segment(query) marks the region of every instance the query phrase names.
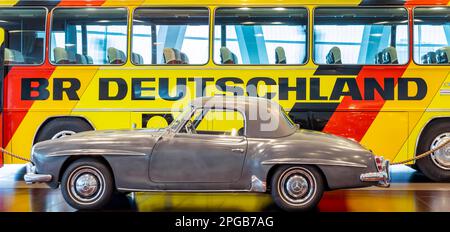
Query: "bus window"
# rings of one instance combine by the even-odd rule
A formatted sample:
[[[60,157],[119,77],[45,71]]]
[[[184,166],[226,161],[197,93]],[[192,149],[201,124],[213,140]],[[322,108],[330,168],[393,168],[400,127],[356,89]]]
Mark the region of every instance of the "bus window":
[[[445,65],[450,65],[449,55],[450,57],[450,22],[448,18],[450,15],[450,7],[422,7],[414,9],[414,61],[418,64]]]
[[[179,65],[195,64],[194,65],[204,64],[208,62],[209,52],[209,10],[206,8],[139,8],[135,10],[133,18],[132,53],[132,62],[137,65],[149,64],[162,65],[160,64]]]
[[[45,38],[45,32],[46,10],[43,8],[0,8],[0,27],[4,29],[6,35],[7,33],[5,44],[7,45],[5,49],[4,60],[5,65],[37,65],[43,63]]]
[[[368,7],[364,8],[359,7],[339,8],[317,8],[314,12],[314,62],[317,64],[383,64],[404,64],[408,62],[408,11],[404,8],[384,8],[376,7],[372,8]]]
[[[262,64],[266,65],[295,64],[302,64],[306,63],[307,57],[307,25],[308,19],[307,10],[303,8],[284,8],[280,7],[272,8],[254,8],[242,7],[240,8],[220,8],[216,10],[215,18],[214,37],[214,62],[217,64],[246,64],[255,65]]]
[[[53,13],[50,50],[51,54],[50,59],[53,64],[63,64],[68,65],[72,64],[83,65],[117,65],[124,64],[127,59],[127,9],[123,8],[56,8]]]

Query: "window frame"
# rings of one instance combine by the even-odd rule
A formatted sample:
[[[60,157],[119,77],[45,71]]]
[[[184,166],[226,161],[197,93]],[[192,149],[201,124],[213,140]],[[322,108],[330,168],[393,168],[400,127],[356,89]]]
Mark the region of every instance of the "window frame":
[[[51,10],[50,25],[49,32],[48,37],[49,35],[48,52],[48,56],[47,58],[50,65],[55,66],[66,66],[71,67],[84,66],[82,67],[89,66],[109,66],[118,67],[126,65],[129,61],[129,56],[128,52],[129,46],[128,47],[129,41],[129,11],[128,7],[100,7],[96,6],[80,7],[78,6],[74,7],[66,6],[62,6],[60,7],[56,7]],[[58,64],[54,63],[51,59],[51,52],[52,47],[51,47],[53,27],[54,15],[54,11],[60,9],[125,9],[126,11],[126,34],[126,50],[123,52],[125,53],[127,57],[125,62],[121,64]]]
[[[414,31],[415,21],[415,10],[418,8],[430,9],[431,8],[441,7],[450,9],[450,6],[444,5],[440,6],[442,5],[435,6],[437,5],[423,5],[419,6],[416,6],[411,9],[412,18],[413,20],[412,27],[413,35],[411,39],[412,41],[412,46],[411,44],[412,50],[412,54],[411,59],[414,64],[419,66],[430,67],[441,67],[450,66],[450,64],[440,64],[436,63],[432,64],[425,64],[417,63],[415,59],[414,60],[415,51],[414,53],[415,41]]]
[[[135,64],[131,58],[130,56],[130,61],[134,66],[147,66],[174,67],[197,66],[205,66],[210,63],[211,56],[210,52],[211,44],[210,45],[211,39],[211,31],[212,33],[211,24],[211,18],[212,16],[210,7],[182,6],[177,7],[177,6],[173,7],[163,6],[160,7],[156,6],[141,6],[134,8],[132,12],[131,19],[130,36],[129,34],[130,42],[130,55],[133,53],[133,34],[135,14],[136,10],[141,9],[190,9],[196,8],[199,9],[207,9],[208,11],[208,47],[207,58],[205,62],[206,63],[200,64]]]
[[[182,122],[175,132],[175,135],[183,134],[190,135],[211,136],[228,137],[234,137],[232,138],[239,137],[243,137],[247,138],[247,118],[245,112],[237,108],[216,107],[206,107],[200,106],[202,107],[192,107],[192,109],[189,115],[190,116],[185,118],[188,118]],[[202,110],[202,114],[205,109],[209,110],[208,111],[207,113],[211,110],[220,110],[225,111],[238,112],[242,115],[244,123],[244,135],[236,135],[238,136],[227,135],[203,134],[182,133],[180,131],[185,127],[187,123],[197,110]]]
[[[312,36],[312,50],[311,59],[314,64],[320,66],[332,66],[336,67],[355,66],[371,66],[375,67],[386,66],[404,66],[408,65],[411,61],[410,46],[411,48],[411,36],[410,25],[411,27],[410,21],[411,17],[410,16],[409,11],[406,7],[402,6],[321,6],[317,7],[314,7],[312,11],[313,11],[312,16],[312,26],[311,30]],[[315,13],[316,9],[320,9],[322,8],[331,8],[336,9],[343,8],[347,8],[362,9],[360,8],[369,9],[375,9],[377,8],[382,9],[397,8],[401,8],[406,11],[407,17],[407,37],[408,45],[407,43],[408,53],[407,62],[402,64],[356,64],[358,63],[352,64],[320,64],[315,61],[315,36],[314,32],[315,22]]]
[[[43,50],[43,54],[41,62],[38,64],[14,64],[6,65],[4,64],[5,67],[25,66],[31,66],[33,67],[40,66],[44,65],[47,58],[46,56],[47,44],[47,34],[48,30],[47,26],[48,20],[49,11],[47,7],[41,6],[13,6],[15,7],[0,6],[0,9],[44,9],[45,11],[44,24],[44,33]]]
[[[216,7],[214,10],[214,15],[212,25],[212,41],[211,39],[212,45],[212,52],[211,56],[213,57],[212,61],[215,65],[223,67],[250,66],[268,66],[272,67],[285,66],[305,66],[308,64],[311,57],[310,50],[310,37],[311,33],[310,28],[310,13],[308,7],[304,6],[299,6],[291,5],[283,6],[283,8],[297,8],[306,10],[306,23],[305,48],[306,46],[305,54],[306,54],[304,63],[294,64],[224,64],[216,63],[214,59],[215,46],[214,45],[215,37],[216,15],[218,9],[229,9],[246,7],[247,8],[274,8],[281,7],[276,5],[270,6],[258,6],[247,5],[243,6],[236,6]]]

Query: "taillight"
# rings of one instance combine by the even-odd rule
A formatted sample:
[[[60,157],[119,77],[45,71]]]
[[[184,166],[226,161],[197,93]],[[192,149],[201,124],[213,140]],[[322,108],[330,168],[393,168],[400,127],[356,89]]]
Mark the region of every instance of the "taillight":
[[[377,170],[381,172],[382,171],[382,167],[383,163],[382,165],[383,161],[383,158],[378,156],[375,156],[375,161],[377,169]]]

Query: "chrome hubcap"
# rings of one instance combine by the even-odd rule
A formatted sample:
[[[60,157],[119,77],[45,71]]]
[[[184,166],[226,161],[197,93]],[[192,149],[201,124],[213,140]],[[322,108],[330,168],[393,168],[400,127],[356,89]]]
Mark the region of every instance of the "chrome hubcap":
[[[287,190],[289,194],[295,197],[300,197],[306,193],[308,189],[308,184],[307,180],[303,177],[298,175],[294,175],[288,179],[286,184],[287,186]]]
[[[434,163],[440,168],[446,170],[450,170],[450,145],[446,145],[446,146],[438,150],[431,154],[431,158]],[[444,133],[436,137],[433,141],[430,147],[430,149],[434,149],[449,140],[450,140],[450,132],[448,133]]]
[[[104,182],[105,184],[105,179],[103,175],[99,170],[94,167],[90,166],[81,166],[74,170],[70,175],[68,179],[67,186],[69,190],[69,194],[72,199],[78,203],[87,205],[92,204],[96,202],[101,198],[105,191]]]
[[[80,196],[87,197],[92,196],[96,191],[98,188],[98,182],[95,176],[89,173],[85,174],[84,174],[77,178],[76,182],[75,183],[75,189]]]
[[[312,173],[308,170],[302,167],[293,167],[284,171],[281,176],[278,186],[278,190],[282,199],[287,203],[292,205],[297,206],[305,205],[312,200],[317,190],[317,184],[315,179]]]
[[[62,131],[61,131],[57,133],[51,138],[52,140],[55,139],[61,138],[66,136],[70,136],[71,135],[76,134],[76,132],[68,130],[64,130]]]

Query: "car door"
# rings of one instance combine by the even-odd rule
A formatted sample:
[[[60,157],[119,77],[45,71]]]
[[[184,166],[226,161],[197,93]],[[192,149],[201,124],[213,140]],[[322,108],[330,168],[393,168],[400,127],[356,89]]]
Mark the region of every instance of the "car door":
[[[192,118],[195,121],[196,133],[189,133],[182,130],[175,134],[169,134],[162,137],[152,152],[150,163],[150,179],[154,182],[173,182],[188,183],[192,182],[203,183],[229,183],[236,182],[241,176],[247,148],[247,138],[242,134],[236,133],[239,131],[245,131],[245,124],[243,115],[239,112],[233,111],[232,114],[239,115],[239,119],[234,120],[224,119],[216,120],[215,116],[209,118],[210,112],[219,112],[219,114],[228,114],[229,111],[216,110],[210,111],[205,115],[201,108],[199,113],[198,109]]]

